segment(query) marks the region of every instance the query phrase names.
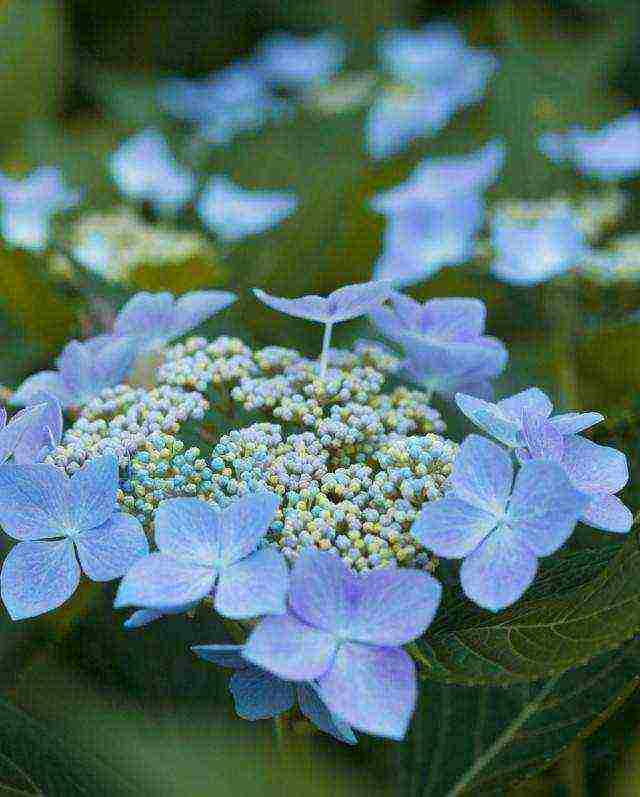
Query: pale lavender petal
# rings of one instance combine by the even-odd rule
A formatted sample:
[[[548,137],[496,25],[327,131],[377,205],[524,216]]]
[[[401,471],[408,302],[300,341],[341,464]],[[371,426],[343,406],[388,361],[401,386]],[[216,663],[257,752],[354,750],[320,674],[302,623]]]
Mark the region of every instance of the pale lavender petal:
[[[501,411],[515,420],[522,421],[523,414],[526,410],[532,415],[539,415],[546,418],[549,417],[553,409],[553,405],[547,395],[540,388],[532,387],[499,401],[496,405]]]
[[[559,430],[545,418],[539,415],[534,415],[525,409],[523,416],[522,439],[528,455],[526,459],[545,459],[556,462],[561,462],[564,453],[565,445],[563,436]]]
[[[332,664],[338,644],[332,635],[307,625],[290,614],[275,616],[266,616],[252,632],[243,649],[243,656],[250,662],[282,678],[297,681],[305,681],[314,679],[326,672]]]
[[[471,420],[478,427],[506,445],[512,447],[522,445],[521,422],[515,419],[511,415],[501,410],[500,406],[463,393],[456,393],[455,398],[456,403],[465,416]]]
[[[597,494],[590,496],[591,500],[580,516],[581,521],[595,528],[605,531],[620,533],[627,533],[633,525],[633,514],[616,495]]]
[[[95,387],[92,383],[92,369],[95,361],[86,345],[76,340],[72,340],[65,347],[56,360],[56,365],[65,384],[76,400],[90,393]]]
[[[486,307],[483,301],[472,298],[437,298],[424,302],[420,326],[423,333],[441,340],[464,341],[481,336],[484,330],[486,315]]]
[[[461,585],[466,595],[477,604],[491,611],[498,611],[510,605],[520,598],[533,581],[537,570],[537,558],[522,536],[503,526],[490,535],[481,545],[464,560],[460,573]]]
[[[386,567],[361,575],[359,594],[351,607],[349,623],[349,638],[354,641],[383,646],[398,646],[409,642],[421,635],[431,623],[439,606],[442,589],[440,583],[429,574],[412,569]]]
[[[69,481],[59,468],[49,465],[5,465],[0,468],[0,524],[8,535],[20,540],[32,540],[63,536],[70,521],[68,513],[69,495]]]
[[[194,563],[182,561],[162,553],[153,553],[136,560],[124,577],[119,587],[114,606],[118,608],[133,606],[160,610],[164,612],[173,610],[186,604],[194,603],[205,597],[213,588],[217,573],[212,567],[204,567]]]
[[[449,482],[458,498],[490,514],[498,515],[503,511],[513,483],[513,466],[509,454],[498,445],[478,435],[472,434],[465,439],[456,458]]]
[[[170,292],[152,293],[142,291],[136,294],[130,299],[119,312],[114,324],[114,334],[124,336],[138,336],[142,335],[155,337],[159,330],[165,330],[170,323],[173,311],[174,297]]]
[[[373,322],[383,334],[392,339],[405,332],[412,331],[419,332],[423,309],[421,304],[410,297],[393,290],[389,296],[389,304],[376,306],[369,311],[369,316]]]
[[[559,549],[570,536],[581,514],[589,503],[589,497],[574,488],[560,464],[540,460],[524,463],[516,478],[513,492],[507,513],[507,521],[511,527],[537,556],[546,556]]]
[[[350,726],[327,709],[318,693],[318,687],[312,683],[298,685],[297,689],[299,706],[302,713],[317,727],[324,732],[348,744],[357,744],[357,739]]]
[[[133,629],[145,626],[150,623],[163,617],[164,613],[158,610],[141,609],[136,611],[123,623],[123,627],[129,629]]]
[[[44,437],[44,412],[46,408],[44,404],[39,404],[20,411],[6,425],[6,411],[4,411],[3,423],[0,429],[0,464],[4,464],[13,454],[16,462],[15,455],[22,443],[24,451],[31,452],[31,448],[23,443],[26,437],[35,438]],[[33,463],[35,458],[27,458],[27,463]]]
[[[224,566],[237,562],[254,551],[265,535],[270,524],[273,520],[281,499],[277,494],[266,490],[262,490],[247,494],[224,509],[220,514],[220,561]]]
[[[105,387],[110,387],[122,383],[128,375],[138,353],[138,344],[135,339],[121,338],[116,337],[105,343],[100,349],[92,365],[93,383],[91,387],[91,394],[97,393]],[[87,341],[85,345],[89,345],[91,341]]]
[[[42,409],[38,414],[37,423],[29,423],[14,450],[14,459],[19,464],[27,464],[40,461],[61,441],[63,426],[62,408],[60,402],[55,396],[45,393],[35,394],[29,404],[35,406],[42,404]]]
[[[327,297],[331,321],[335,323],[352,319],[367,313],[373,308],[385,301],[391,295],[392,285],[387,279],[349,285],[337,289]]]
[[[69,514],[76,532],[85,531],[102,525],[113,515],[117,508],[117,492],[119,488],[119,468],[117,459],[112,453],[91,459],[71,477],[69,488]]]
[[[583,413],[573,412],[555,416],[549,419],[549,423],[553,425],[562,435],[573,435],[585,430],[604,420],[604,416],[596,412],[587,412]]]
[[[258,299],[269,307],[285,314],[300,318],[326,323],[331,321],[328,299],[323,297],[312,295],[302,297],[295,299],[290,299],[273,296],[260,289],[254,288],[253,292]]]
[[[478,372],[488,379],[498,375],[504,370],[508,357],[505,347],[498,341],[485,336],[468,341],[458,342],[441,342],[421,334],[407,333],[397,338],[404,348],[408,358],[414,362],[426,373],[430,373],[435,376],[460,377]]]
[[[117,511],[102,525],[84,532],[75,538],[78,555],[83,571],[93,581],[107,581],[120,577],[128,571],[135,561],[149,553],[148,541],[139,521],[131,515]]]
[[[182,335],[200,325],[206,320],[230,305],[237,300],[237,296],[232,292],[215,290],[202,290],[187,293],[177,299],[175,305],[175,316],[169,340]]]
[[[208,645],[195,645],[191,646],[191,650],[199,657],[204,660],[214,663],[220,666],[228,667],[236,669],[242,669],[250,666],[242,656],[242,645],[232,645],[210,644]]]
[[[411,528],[411,534],[423,545],[437,555],[448,558],[463,558],[473,551],[497,525],[496,517],[479,508],[451,496],[447,496],[436,501],[426,503],[416,518]]]
[[[311,36],[299,36],[283,32],[275,32],[264,38],[256,52],[256,63],[261,72],[269,82],[294,90],[300,90],[311,85],[327,81],[338,71],[346,55],[346,48],[344,42],[334,34],[326,32]]]
[[[365,646],[355,643],[344,643],[340,647],[329,671],[318,679],[319,694],[329,710],[354,728],[371,734],[399,740],[405,736],[415,705],[417,693],[415,666],[410,656],[403,649]]]
[[[54,371],[42,371],[27,378],[14,393],[11,397],[9,403],[15,406],[24,406],[29,404],[33,401],[35,397],[44,392],[55,396],[65,408],[73,404],[73,394],[58,372]]]
[[[220,615],[235,619],[246,619],[268,614],[283,614],[286,610],[286,598],[289,581],[289,571],[284,557],[274,548],[265,548],[230,566],[221,571],[215,595],[215,608]]]
[[[600,445],[579,436],[565,437],[565,450],[562,464],[568,475],[573,485],[584,492],[613,493],[617,492],[625,486],[629,478],[627,459],[624,453],[613,448]]]
[[[175,498],[162,501],[155,513],[155,541],[158,548],[163,552],[183,561],[212,566],[220,560],[220,541],[222,525],[222,513],[201,499],[193,498]]]
[[[17,620],[33,617],[56,608],[66,601],[76,590],[80,577],[80,569],[75,556],[73,543],[67,540],[40,542],[21,542],[10,551],[4,562],[0,578],[2,599],[12,619]]]
[[[290,709],[295,701],[295,686],[290,682],[283,680],[260,668],[250,666],[236,672],[230,679],[229,688],[234,698],[236,712],[241,718],[251,721],[275,717]]]

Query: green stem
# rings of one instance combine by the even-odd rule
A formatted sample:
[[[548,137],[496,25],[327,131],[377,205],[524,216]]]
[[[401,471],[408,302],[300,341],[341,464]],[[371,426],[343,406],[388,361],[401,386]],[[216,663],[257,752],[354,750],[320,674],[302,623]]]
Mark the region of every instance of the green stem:
[[[323,339],[322,350],[320,360],[320,379],[324,379],[326,375],[332,332],[333,323],[329,322],[325,324]]]

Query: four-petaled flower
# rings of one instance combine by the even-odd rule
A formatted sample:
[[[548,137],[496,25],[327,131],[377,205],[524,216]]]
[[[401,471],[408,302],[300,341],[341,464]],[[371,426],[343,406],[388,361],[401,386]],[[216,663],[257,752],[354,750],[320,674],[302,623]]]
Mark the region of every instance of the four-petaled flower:
[[[460,392],[456,394],[455,400],[460,410],[478,427],[508,447],[517,448],[524,446],[523,429],[523,415],[528,412],[529,417],[543,418],[562,435],[572,435],[587,429],[603,420],[603,416],[596,412],[579,413],[575,412],[565,413],[551,417],[553,410],[553,404],[546,394],[538,388],[532,387],[494,403],[488,402]]]
[[[0,202],[2,206],[1,221],[2,235],[11,244],[35,251],[43,250],[48,243],[51,218],[56,213],[74,207],[80,201],[81,191],[66,186],[61,171],[56,167],[39,167],[21,181],[0,175]]]
[[[572,127],[564,133],[549,133],[541,136],[538,143],[540,150],[556,163],[570,161],[581,173],[607,181],[614,181],[630,177],[640,172],[640,112],[633,111],[597,130],[588,130],[578,127]]]
[[[81,406],[104,389],[121,383],[127,377],[138,351],[138,343],[135,338],[121,338],[113,336],[103,335],[81,342],[76,340],[69,342],[56,361],[57,371],[41,371],[27,378],[10,399],[13,405],[22,406],[30,403],[36,395],[45,392],[55,397],[64,408]]]
[[[580,515],[581,521],[600,530],[618,533],[627,533],[633,524],[633,514],[616,495],[628,483],[629,473],[626,456],[614,448],[600,445],[574,434],[563,435],[553,418],[549,420],[542,416],[533,414],[525,410],[523,416],[522,447],[515,450],[520,462],[540,460],[552,461],[561,466],[574,487],[587,495],[590,500]]]
[[[229,687],[234,699],[237,714],[242,718],[252,721],[275,717],[291,709],[297,700],[301,711],[317,728],[349,744],[356,744],[357,740],[350,726],[328,710],[320,697],[317,685],[313,682],[293,682],[284,680],[261,668],[254,666],[242,657],[242,645],[213,645],[196,645],[191,648],[201,659],[236,670],[230,680]]]
[[[196,180],[194,175],[177,161],[162,134],[156,129],[148,128],[135,135],[123,143],[109,158],[109,166],[112,177],[121,192],[134,200],[147,201],[159,211],[169,213],[178,211],[191,199],[196,187]]]
[[[155,541],[159,550],[136,562],[121,582],[115,603],[116,607],[134,606],[170,613],[200,601],[215,590],[214,605],[219,614],[236,619],[250,618],[265,614],[284,612],[288,580],[288,569],[283,556],[273,547],[258,548],[275,516],[280,500],[273,492],[261,491],[245,496],[222,511],[197,498],[179,498],[162,501],[155,514]]]
[[[196,210],[203,223],[223,240],[229,242],[240,240],[248,236],[262,233],[280,223],[295,211],[298,201],[296,195],[289,191],[282,192],[259,190],[245,190],[224,176],[214,175],[207,183],[196,204]]]
[[[118,464],[113,454],[92,459],[69,479],[61,470],[49,465],[5,465],[0,468],[0,524],[8,535],[20,541],[10,552],[3,564],[0,580],[2,598],[11,617],[16,620],[35,616],[58,607],[70,597],[78,586],[81,569],[93,581],[108,581],[122,576],[131,565],[148,551],[148,544],[140,523],[132,516],[119,511],[117,500],[118,480]]]
[[[449,480],[451,491],[443,498],[425,505],[412,526],[411,533],[422,544],[438,556],[463,559],[460,575],[461,585],[466,595],[477,604],[494,612],[509,606],[521,597],[536,577],[538,558],[552,554],[566,542],[589,501],[588,497],[573,487],[563,469],[557,464],[545,460],[525,463],[514,480],[514,468],[509,454],[498,445],[477,435],[470,435],[462,445]]]
[[[333,324],[352,319],[369,312],[376,306],[384,302],[391,292],[391,281],[381,280],[344,286],[334,291],[327,297],[309,295],[294,299],[283,298],[270,295],[260,289],[253,288],[253,292],[259,300],[268,306],[280,312],[296,317],[323,323],[325,328],[320,364],[320,377],[324,378],[326,372]]]
[[[414,708],[416,693],[416,674],[412,659],[400,646],[418,638],[430,624],[437,610],[441,593],[440,584],[428,574],[414,569],[382,568],[366,574],[355,574],[338,556],[313,549],[302,552],[292,569],[287,614],[264,618],[253,631],[243,649],[243,656],[252,663],[285,680],[316,682],[319,696],[330,711],[354,728],[376,735],[399,739],[404,736]]]
[[[499,340],[484,334],[486,311],[484,303],[476,299],[458,298],[431,299],[423,304],[393,291],[389,298],[390,305],[377,308],[369,312],[372,320],[382,333],[402,346],[407,356],[405,371],[410,378],[430,390],[450,396],[459,390],[465,389],[478,395],[491,394],[490,380],[499,375],[505,367],[508,355],[504,346]]]
[[[207,319],[236,301],[236,295],[230,292],[213,290],[189,292],[177,298],[167,292],[156,293],[140,292],[133,296],[120,311],[114,323],[114,335],[133,338],[138,342],[138,350],[150,350],[158,348],[185,334],[202,323]]]

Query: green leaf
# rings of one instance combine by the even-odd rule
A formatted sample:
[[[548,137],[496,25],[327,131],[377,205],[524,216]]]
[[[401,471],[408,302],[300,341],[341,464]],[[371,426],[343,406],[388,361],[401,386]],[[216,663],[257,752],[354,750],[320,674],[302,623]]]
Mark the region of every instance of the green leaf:
[[[502,794],[501,787],[535,774],[553,763],[573,741],[585,738],[595,731],[639,685],[638,667],[640,643],[635,640],[616,651],[603,654],[586,666],[560,674],[545,682],[518,684],[505,688],[493,686],[473,687],[444,684],[428,680],[422,683],[418,706],[407,742],[399,749],[401,778],[400,797],[457,797],[461,795]]]
[[[625,642],[640,631],[640,549],[637,533],[632,532],[605,568],[603,564],[613,549],[570,551],[552,562],[523,600],[503,612],[492,614],[464,604],[461,598],[448,598],[440,617],[425,636],[412,647],[413,653],[431,678],[465,684],[493,683],[497,684],[548,677],[587,662],[596,656]]]

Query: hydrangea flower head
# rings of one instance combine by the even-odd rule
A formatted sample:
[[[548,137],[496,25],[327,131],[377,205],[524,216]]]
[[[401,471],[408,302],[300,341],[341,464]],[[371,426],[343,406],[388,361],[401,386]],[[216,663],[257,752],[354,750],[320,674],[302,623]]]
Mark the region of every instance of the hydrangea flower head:
[[[388,306],[376,308],[370,313],[371,319],[384,335],[402,345],[407,356],[405,367],[410,378],[431,390],[450,396],[464,386],[477,395],[486,395],[490,390],[489,382],[503,371],[508,358],[507,350],[500,341],[484,334],[486,311],[484,303],[477,299],[459,298],[429,300],[422,305],[418,302],[397,292],[393,292]]]
[[[358,576],[335,555],[310,549],[300,555],[292,571],[287,614],[264,618],[252,632],[243,650],[243,656],[251,663],[285,680],[316,682],[319,697],[331,712],[353,727],[368,733],[400,739],[404,736],[414,708],[416,693],[415,669],[411,658],[400,646],[418,637],[428,627],[436,613],[441,593],[440,584],[426,573],[411,569],[383,568]]]
[[[492,227],[492,242],[495,254],[492,271],[497,278],[515,285],[531,286],[541,283],[561,274],[578,265],[589,254],[585,236],[573,214],[566,208],[533,222],[517,220],[500,213],[496,215]]]
[[[203,223],[225,241],[238,241],[248,236],[262,233],[280,223],[294,212],[298,203],[297,197],[291,192],[278,192],[259,190],[245,190],[227,178],[219,175],[210,178],[198,200],[196,210]]]
[[[570,161],[583,174],[606,181],[614,181],[630,177],[640,172],[640,112],[633,111],[597,130],[587,130],[574,126],[564,133],[551,133],[541,136],[538,143],[541,151],[556,163]]]
[[[476,238],[484,217],[484,203],[479,194],[471,194],[432,204],[416,204],[411,208],[391,215],[385,229],[382,254],[374,266],[373,276],[377,279],[389,279],[397,287],[405,287],[431,277],[443,267],[463,264],[472,258],[476,251]]]
[[[229,688],[234,698],[236,711],[240,717],[252,721],[275,717],[291,709],[297,700],[301,711],[317,728],[348,744],[356,744],[357,740],[350,726],[328,710],[320,698],[317,685],[313,682],[292,682],[281,679],[269,672],[251,664],[242,656],[242,645],[196,645],[191,648],[200,658],[225,667],[233,668],[235,672],[230,681]]]
[[[57,167],[39,167],[21,181],[0,175],[0,194],[2,235],[9,242],[17,246],[36,251],[44,249],[48,242],[51,218],[55,213],[72,208],[80,202],[81,192],[66,185],[61,172]]]
[[[340,68],[346,56],[346,48],[343,41],[336,35],[328,32],[320,33],[314,36],[299,36],[284,32],[276,32],[265,38],[257,49],[255,61],[260,71],[270,84],[292,90],[299,90],[328,81]]]
[[[544,460],[556,463],[562,468],[573,486],[588,496],[588,503],[580,515],[580,520],[588,525],[604,531],[626,533],[632,528],[633,514],[615,494],[627,484],[629,477],[627,458],[622,452],[610,447],[597,444],[576,434],[562,435],[553,419],[548,420],[525,411],[523,418],[522,447],[516,450],[519,460],[525,462]]]
[[[195,176],[187,169],[179,164],[161,133],[153,128],[147,128],[124,142],[109,158],[109,168],[113,179],[122,193],[135,200],[150,202],[158,211],[170,213],[180,210],[190,199],[195,191],[196,183]]]
[[[35,616],[59,606],[69,598],[78,586],[81,569],[93,581],[108,581],[122,576],[131,565],[148,551],[147,540],[140,524],[133,516],[117,511],[118,467],[115,456],[108,455],[91,460],[70,479],[60,470],[50,465],[6,465],[0,468],[0,524],[8,535],[20,541],[5,559],[0,576],[2,598],[12,619],[22,619]]]
[[[114,335],[133,338],[138,341],[139,349],[156,349],[185,334],[234,302],[237,297],[231,292],[213,290],[189,292],[177,298],[167,292],[154,293],[139,292],[129,300],[119,312],[114,325]]]
[[[553,404],[547,395],[540,388],[532,387],[494,403],[488,402],[459,392],[455,397],[459,409],[478,427],[508,447],[517,448],[524,446],[523,418],[526,413],[530,419],[541,419],[546,421],[563,436],[576,434],[587,429],[603,420],[603,416],[595,412],[578,413],[574,412],[561,414],[550,418],[553,411]]]
[[[120,338],[112,336],[99,336],[82,342],[75,340],[68,344],[56,361],[57,371],[41,371],[27,378],[11,398],[11,403],[17,406],[22,406],[31,402],[34,396],[43,392],[50,394],[58,400],[63,408],[77,407],[84,404],[107,387],[112,387],[122,382],[129,372],[138,352],[138,342],[133,338]]]
[[[222,615],[238,619],[284,611],[288,579],[286,562],[280,553],[271,547],[259,548],[281,500],[273,493],[262,490],[245,496],[222,511],[197,498],[178,498],[162,501],[155,514],[155,540],[159,551],[150,554],[137,562],[122,581],[116,599],[116,607],[134,606],[164,612],[171,612],[199,601],[215,589],[215,608]]]
[[[425,506],[414,523],[411,533],[438,556],[463,559],[460,575],[462,588],[467,596],[479,605],[492,611],[503,609],[519,599],[534,580],[540,557],[547,556],[560,548],[569,537],[589,499],[573,487],[560,465],[546,461],[528,462],[521,468],[515,479],[511,459],[503,448],[477,435],[470,435],[462,445],[450,479],[451,492],[443,498]]]
[[[376,195],[371,201],[372,207],[378,212],[392,215],[410,210],[417,205],[429,205],[482,192],[496,180],[504,162],[506,151],[505,144],[500,140],[496,139],[489,142],[478,150],[467,155],[442,158],[426,158],[413,171],[408,180],[388,191]]]

